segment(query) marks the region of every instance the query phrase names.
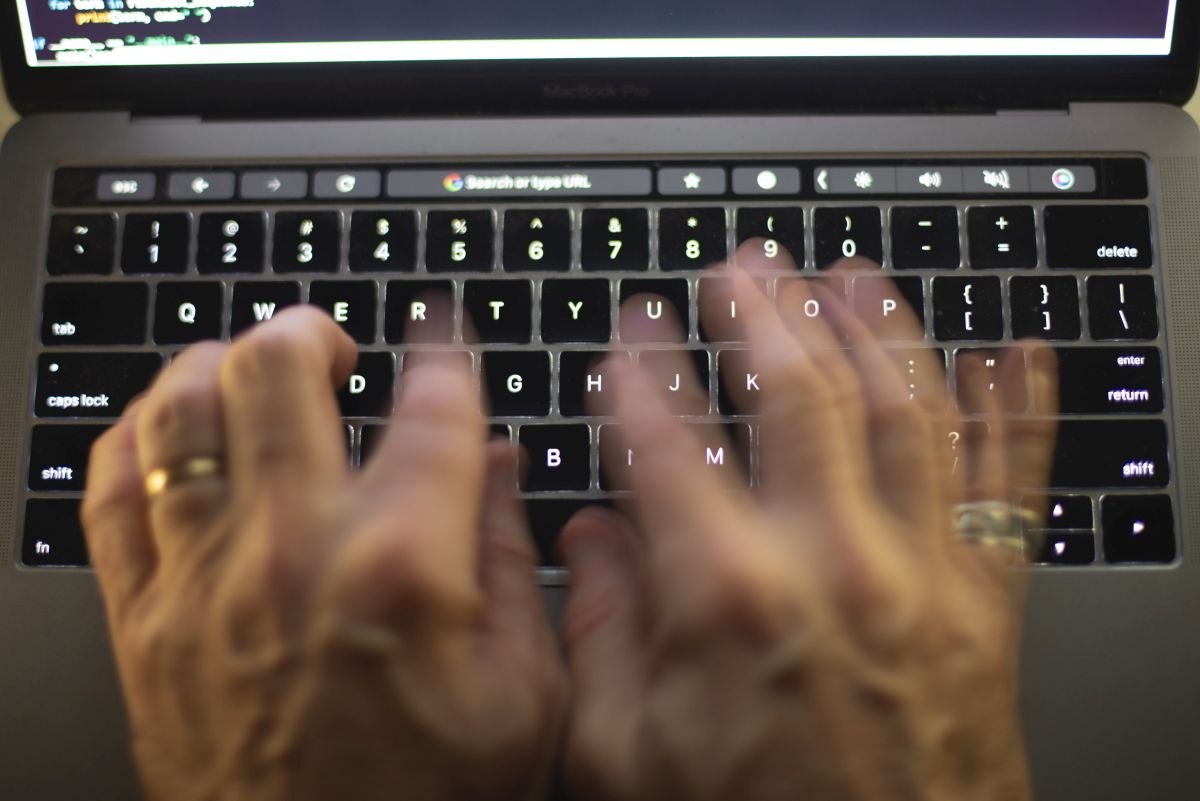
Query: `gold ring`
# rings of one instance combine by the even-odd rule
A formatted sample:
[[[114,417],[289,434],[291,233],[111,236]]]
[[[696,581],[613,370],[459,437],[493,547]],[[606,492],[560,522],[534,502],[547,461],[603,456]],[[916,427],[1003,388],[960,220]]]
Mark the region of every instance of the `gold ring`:
[[[159,468],[152,471],[145,477],[145,490],[148,498],[155,498],[174,486],[187,481],[210,478],[222,477],[224,473],[221,461],[213,457],[195,457],[169,468]]]

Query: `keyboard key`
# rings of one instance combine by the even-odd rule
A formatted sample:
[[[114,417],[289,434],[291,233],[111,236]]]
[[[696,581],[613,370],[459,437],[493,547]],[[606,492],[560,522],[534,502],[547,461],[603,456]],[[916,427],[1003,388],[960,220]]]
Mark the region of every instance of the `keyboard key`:
[[[1047,261],[1049,267],[1055,269],[1130,269],[1151,267],[1153,260],[1149,212],[1146,206],[1048,206],[1044,212]]]
[[[959,405],[962,411],[968,414],[985,414],[988,409],[987,403],[994,403],[999,410],[1009,414],[1023,413],[1028,408],[1028,384],[1025,367],[1014,374],[1001,373],[1000,362],[1007,354],[1001,349],[963,349],[956,350],[955,360]],[[982,367],[982,374],[978,375],[968,372],[967,361],[973,361],[976,368]],[[973,380],[979,382],[972,387],[968,382]],[[987,402],[983,401],[988,395],[992,399]]]
[[[350,271],[359,272],[386,271],[391,272],[413,272],[416,264],[416,222],[415,211],[382,211],[378,212],[356,212],[352,215],[349,254]]]
[[[718,397],[718,412],[724,415],[751,415],[756,414],[763,386],[767,385],[767,377],[751,367],[750,358],[751,352],[746,350],[722,350],[717,355]]]
[[[612,386],[611,379],[600,367],[607,355],[604,351],[565,351],[560,355],[559,378],[559,408],[562,416],[573,417],[611,413]]]
[[[329,313],[345,332],[360,344],[370,344],[376,340],[376,287],[374,281],[313,281],[310,287],[309,302]]]
[[[47,353],[39,356],[35,411],[38,417],[119,417],[128,402],[147,388],[163,364],[163,357],[156,353]]]
[[[659,214],[659,263],[662,270],[681,270],[700,269],[725,259],[727,255],[726,234],[726,216],[724,208],[690,208],[686,209],[662,209]]]
[[[753,238],[762,238],[762,256],[768,259],[789,258],[801,269],[805,262],[805,234],[803,209],[798,207],[785,207],[763,208],[740,208],[737,213],[737,241],[740,245]]]
[[[749,423],[688,423],[687,427],[695,450],[693,456],[697,463],[713,471],[731,486],[748,486],[748,455],[751,434]],[[601,453],[607,457],[602,460],[601,489],[613,491],[628,491],[636,489],[632,481],[632,466],[638,458],[638,451],[623,446],[620,424],[602,425],[599,432]]]
[[[1176,556],[1176,546],[1172,505],[1169,497],[1164,495],[1110,495],[1101,499],[1101,516],[1105,558],[1108,563],[1172,563]]]
[[[569,271],[571,264],[571,222],[570,213],[567,209],[549,210],[530,210],[518,209],[504,212],[503,268],[507,271]]]
[[[374,425],[364,425],[361,430],[359,465],[365,465],[373,455],[385,437],[388,427],[384,423]]]
[[[620,298],[622,306],[619,312],[620,330],[623,338],[629,338],[630,332],[636,330],[638,335],[632,340],[640,343],[659,342],[686,342],[690,328],[690,313],[688,283],[682,279],[625,279],[620,282]],[[670,307],[674,308],[680,328],[668,331],[660,324],[654,328],[654,322],[662,319],[665,310]],[[626,301],[634,295],[653,295],[642,303],[626,305]]]
[[[257,212],[226,213],[201,213],[198,226],[197,268],[200,273],[254,273],[263,271],[265,230],[264,214]]]
[[[167,214],[128,214],[125,219],[122,253],[122,270],[128,274],[178,274],[186,271],[190,236],[190,221],[188,215],[183,213]]]
[[[31,567],[82,567],[88,565],[89,559],[80,519],[80,499],[31,499],[26,502],[23,548],[21,560],[24,565]]]
[[[300,287],[298,282],[239,282],[235,284],[233,292],[231,322],[231,336],[235,336],[254,325],[271,319],[286,307],[298,305],[300,300]]]
[[[531,339],[532,292],[530,282],[523,280],[501,280],[497,281],[469,281],[465,283],[463,305],[470,319],[479,342],[488,343],[528,343]]]
[[[649,233],[648,212],[644,209],[589,209],[583,211],[581,236],[582,248],[581,252],[583,269],[591,271],[613,270],[626,271],[643,271],[649,268]]]
[[[273,267],[276,272],[334,272],[339,268],[341,232],[339,212],[300,212],[281,212],[275,215],[273,258]]]
[[[334,170],[320,170],[313,175],[313,197],[320,199],[338,199],[342,198],[359,199],[374,199],[379,197],[382,186],[382,176],[379,171],[363,170],[354,171]]]
[[[1026,542],[1026,558],[1030,563],[1063,566],[1083,566],[1093,564],[1095,560],[1095,538],[1091,532],[1061,533],[1039,532],[1030,535]]]
[[[428,230],[426,236],[426,264],[429,272],[465,271],[470,272],[491,272],[493,264],[493,223],[492,212],[488,210],[468,211],[431,211],[428,215]]]
[[[448,343],[454,339],[454,321],[453,284],[449,281],[417,281],[399,280],[387,282],[385,316],[385,337],[388,342],[394,344],[406,341],[420,343]]]
[[[172,172],[168,179],[167,194],[168,199],[182,201],[216,201],[233,199],[236,187],[236,177],[232,171],[206,171],[204,172]]]
[[[540,498],[532,498],[525,501],[531,531],[538,554],[538,567],[564,567],[558,546],[561,530],[579,511],[589,506],[610,506],[608,501],[593,499]]]
[[[42,320],[42,342],[46,345],[99,345],[142,344],[145,340],[149,290],[147,285],[140,283],[117,283],[101,284],[79,283],[50,283],[45,286],[45,293]]]
[[[1091,530],[1094,524],[1091,499],[1085,496],[1069,495],[1053,495],[1045,498],[1048,511],[1046,521],[1046,528],[1053,530]]]
[[[883,264],[882,223],[879,209],[875,207],[847,207],[843,208],[818,208],[814,213],[815,258],[818,269],[826,269],[841,259],[860,256],[879,264]]]
[[[482,359],[482,371],[493,417],[546,416],[550,410],[550,353],[531,351],[502,352],[490,351],[484,353]]]
[[[1071,489],[1103,488],[1108,487],[1157,488],[1166,486],[1170,477],[1165,424],[1157,420],[1127,420],[1103,421],[1063,420],[1059,423],[1057,444],[1050,486]]]
[[[892,258],[895,269],[957,269],[960,264],[959,230],[957,209],[952,206],[940,207],[895,207],[891,213]]]
[[[52,276],[69,275],[108,274],[112,272],[116,226],[115,217],[110,214],[57,214],[51,219],[47,258],[47,271]]]
[[[1156,339],[1159,330],[1154,280],[1148,276],[1121,277],[1090,276],[1087,280],[1090,331],[1093,338],[1103,340]]]
[[[668,407],[672,414],[683,416],[707,415],[709,411],[709,352],[702,350],[674,351],[648,350],[640,353],[638,359],[639,368],[649,378],[651,385],[664,390]]]
[[[154,173],[142,172],[138,173],[102,173],[97,180],[97,198],[103,202],[117,201],[126,202],[143,202],[153,200],[156,194],[157,180]]]
[[[611,337],[610,302],[610,282],[605,279],[546,279],[542,285],[541,328],[543,340],[548,343],[607,343]]]
[[[1033,209],[1028,206],[1007,206],[999,207],[987,206],[968,209],[968,222],[970,266],[975,269],[1034,269],[1038,261],[1035,219]]]
[[[934,332],[938,340],[1000,340],[1004,333],[1004,322],[1000,279],[992,277],[954,278],[940,278],[933,279]]]
[[[1038,337],[1049,340],[1078,340],[1081,335],[1080,309],[1078,288],[1075,277],[1028,278],[1023,277],[1010,279],[1010,299],[1012,314],[1013,335],[1015,339]]]
[[[858,277],[854,280],[855,303],[854,308],[857,313],[877,336],[890,340],[905,340],[918,341],[924,339],[925,317],[924,288],[922,278],[908,276],[896,278]],[[906,306],[910,314],[899,314]]]
[[[95,425],[39,425],[33,427],[32,432],[28,478],[28,488],[35,491],[81,491],[85,488],[88,461],[91,447],[108,427]]]
[[[188,344],[210,339],[220,339],[225,291],[219,282],[162,282],[157,285],[154,326],[154,339],[157,344],[169,345]]]
[[[1064,348],[1056,350],[1060,390],[1059,409],[1039,409],[1051,415],[1058,412],[1065,414],[1153,414],[1163,411],[1163,384],[1159,353],[1156,349],[1134,348]]]
[[[528,492],[551,491],[583,491],[589,489],[591,472],[590,433],[587,425],[555,425],[533,426],[527,425],[520,428],[518,436],[521,447],[527,452],[529,469],[521,480],[521,488]]]
[[[392,352],[366,352],[360,353],[353,373],[343,387],[339,389],[337,396],[342,417],[382,417],[390,414],[392,410],[393,387],[395,382],[395,360]]]

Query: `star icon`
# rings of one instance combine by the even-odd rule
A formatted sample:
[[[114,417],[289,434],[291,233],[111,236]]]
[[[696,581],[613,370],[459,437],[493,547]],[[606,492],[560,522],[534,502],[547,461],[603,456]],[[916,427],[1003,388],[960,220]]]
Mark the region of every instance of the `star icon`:
[[[685,189],[690,190],[699,190],[702,178],[694,172],[692,172],[683,177]]]
[[[687,220],[687,226],[690,228],[697,228],[699,224],[697,217],[689,217]]]

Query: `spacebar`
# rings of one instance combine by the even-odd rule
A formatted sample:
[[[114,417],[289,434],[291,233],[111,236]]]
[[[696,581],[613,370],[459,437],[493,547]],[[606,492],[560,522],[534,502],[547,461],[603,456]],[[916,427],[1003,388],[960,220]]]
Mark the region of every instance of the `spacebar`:
[[[1057,444],[1050,486],[1060,488],[1161,488],[1168,484],[1170,476],[1165,423],[1158,420],[1116,421],[1060,421]]]

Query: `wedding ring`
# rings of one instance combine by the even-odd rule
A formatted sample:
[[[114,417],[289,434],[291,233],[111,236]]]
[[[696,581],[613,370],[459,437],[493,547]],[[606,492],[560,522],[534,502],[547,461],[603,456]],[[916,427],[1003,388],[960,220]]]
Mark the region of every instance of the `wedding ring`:
[[[1016,507],[1011,503],[1000,501],[985,501],[961,504],[955,508],[954,523],[958,535],[963,541],[991,548],[1006,548],[1018,552],[1024,552],[1027,534],[1042,526],[1039,517],[1032,510]]]
[[[194,457],[172,467],[155,469],[146,476],[144,485],[147,496],[152,499],[166,492],[167,490],[186,482],[195,480],[222,477],[225,471],[220,460],[213,457]]]

